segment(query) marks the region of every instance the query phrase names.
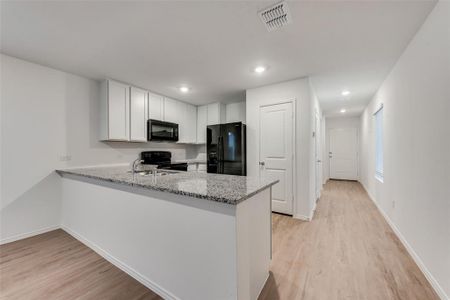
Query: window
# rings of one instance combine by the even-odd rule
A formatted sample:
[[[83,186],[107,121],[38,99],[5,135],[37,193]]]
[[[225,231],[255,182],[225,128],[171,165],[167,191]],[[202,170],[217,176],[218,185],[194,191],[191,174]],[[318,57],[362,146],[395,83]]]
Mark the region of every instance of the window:
[[[375,143],[376,147],[375,152],[375,177],[382,182],[383,182],[383,130],[383,106],[381,106],[381,108],[374,114],[375,118]]]

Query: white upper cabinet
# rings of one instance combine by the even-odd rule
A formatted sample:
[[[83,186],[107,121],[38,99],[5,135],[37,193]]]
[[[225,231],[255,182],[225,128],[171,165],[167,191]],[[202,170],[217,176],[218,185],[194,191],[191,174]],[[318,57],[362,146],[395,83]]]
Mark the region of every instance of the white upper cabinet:
[[[187,138],[187,127],[186,116],[187,104],[184,104],[186,103],[180,101],[176,101],[176,109],[175,113],[176,117],[174,123],[177,123],[179,126],[179,143],[186,143],[188,142]]]
[[[185,137],[185,141],[188,143],[196,143],[197,141],[197,107],[193,105],[187,104],[186,105],[186,112],[184,122],[185,120],[185,130],[186,132]]]
[[[148,113],[149,119],[159,120],[163,120],[164,116],[164,97],[160,95],[149,93],[148,96]]]
[[[207,125],[211,125],[225,123],[225,117],[226,109],[224,104],[218,103],[207,104]]]
[[[197,109],[197,143],[201,144],[206,143],[206,131],[208,114],[207,105],[202,105],[204,106],[198,106]]]
[[[147,123],[148,119],[152,119],[175,123],[179,125],[179,143],[193,144],[206,142],[206,125],[210,123],[215,124],[222,121],[221,113],[225,111],[220,104],[212,104],[211,109],[211,114],[208,113],[208,106],[199,107],[199,116],[197,116],[197,107],[177,100],[151,93],[145,90],[110,80],[107,80],[102,83],[102,88],[100,122],[100,139],[106,141],[118,141],[147,142]]]
[[[148,92],[139,88],[131,87],[130,90],[130,141],[139,142],[147,142],[147,131],[148,109]]]
[[[178,103],[179,101],[172,99],[168,98],[164,98],[164,116],[163,120],[167,122],[170,122],[179,124],[179,109]]]
[[[130,86],[109,80],[103,82],[102,87],[100,125],[100,140],[123,141],[129,141],[130,137],[130,113],[129,90]]]

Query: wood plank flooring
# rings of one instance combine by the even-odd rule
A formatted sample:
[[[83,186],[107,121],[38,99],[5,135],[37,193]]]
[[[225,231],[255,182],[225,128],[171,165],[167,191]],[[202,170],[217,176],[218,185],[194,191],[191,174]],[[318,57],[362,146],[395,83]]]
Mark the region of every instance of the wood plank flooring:
[[[315,216],[311,222],[304,222],[280,215],[273,215],[273,258],[270,276],[258,300],[296,299],[311,300],[353,299],[358,300],[388,300],[392,299],[413,300],[439,299],[419,269],[383,218],[359,182],[329,181],[325,186],[323,194],[317,205]]]
[[[368,300],[388,300],[392,299],[415,300],[438,299],[428,282],[384,220],[359,183],[340,181],[331,181],[326,184],[313,221],[305,222],[281,215],[273,214],[273,258],[270,276],[258,300],[298,299],[309,300],[339,300],[343,299]],[[48,299],[162,299],[151,291],[63,231],[57,230],[39,236],[0,246],[0,299]]]
[[[108,262],[92,250],[61,230],[56,230],[41,235],[0,246],[0,299],[42,300],[59,299],[131,299],[161,299],[160,297],[128,275]]]

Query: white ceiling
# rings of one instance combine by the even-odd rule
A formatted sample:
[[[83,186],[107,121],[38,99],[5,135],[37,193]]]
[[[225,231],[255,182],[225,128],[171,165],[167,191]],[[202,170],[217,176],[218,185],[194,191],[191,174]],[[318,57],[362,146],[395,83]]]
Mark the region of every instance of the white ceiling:
[[[257,11],[273,3],[257,1],[243,2],[234,1],[212,2],[167,2],[59,1],[5,2],[1,1],[1,52],[20,58],[95,79],[111,78],[133,84],[178,99],[197,104],[219,101],[235,101],[245,98],[245,89],[305,76],[310,76],[326,115],[335,115],[341,107],[346,107],[349,115],[358,115],[379,86],[401,53],[434,6],[435,1],[329,1],[289,2],[293,22],[285,28],[269,33],[258,17]],[[260,76],[250,71],[258,64],[268,65],[269,70]],[[182,84],[187,84],[193,88],[189,94],[183,95],[176,89]],[[351,90],[350,99],[344,100],[340,94],[343,89]]]

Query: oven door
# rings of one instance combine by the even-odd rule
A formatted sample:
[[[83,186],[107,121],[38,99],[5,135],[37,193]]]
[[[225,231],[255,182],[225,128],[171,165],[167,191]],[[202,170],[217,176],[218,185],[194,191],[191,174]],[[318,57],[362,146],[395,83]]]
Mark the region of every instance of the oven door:
[[[148,122],[148,133],[147,137],[148,141],[170,141],[174,142],[178,141],[178,124],[173,123],[150,119]]]

